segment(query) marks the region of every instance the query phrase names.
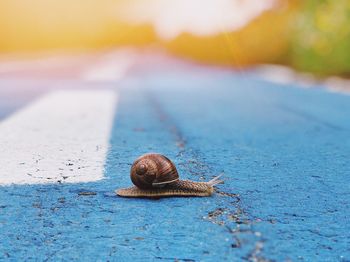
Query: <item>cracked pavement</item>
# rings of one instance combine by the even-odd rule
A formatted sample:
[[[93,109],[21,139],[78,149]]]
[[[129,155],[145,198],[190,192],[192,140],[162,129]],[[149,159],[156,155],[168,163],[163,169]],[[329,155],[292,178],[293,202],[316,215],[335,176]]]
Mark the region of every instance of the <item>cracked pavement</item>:
[[[63,182],[46,185],[13,185],[0,188],[0,232],[1,236],[0,257],[9,260],[92,260],[111,261],[115,260],[182,261],[350,261],[349,187],[350,123],[348,119],[350,111],[350,97],[320,89],[302,89],[297,86],[282,86],[264,81],[251,74],[195,65],[168,58],[157,58],[145,56],[119,84],[100,83],[118,91],[120,98],[110,137],[110,146],[105,166],[104,179],[95,182],[67,184]],[[214,195],[208,198],[127,199],[116,197],[113,192],[117,188],[130,186],[129,170],[134,159],[145,152],[157,152],[167,155],[176,164],[181,178],[204,182],[222,173],[224,184],[218,186]],[[67,161],[65,168],[70,168],[71,162]]]

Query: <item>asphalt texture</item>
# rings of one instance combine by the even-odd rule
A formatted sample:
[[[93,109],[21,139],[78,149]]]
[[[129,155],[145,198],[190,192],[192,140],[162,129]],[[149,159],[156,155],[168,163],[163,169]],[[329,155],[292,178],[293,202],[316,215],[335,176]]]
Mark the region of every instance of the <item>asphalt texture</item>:
[[[350,261],[350,96],[330,92],[320,86],[309,89],[291,85],[279,85],[264,81],[252,73],[201,66],[169,59],[166,63],[147,63],[136,66],[120,82],[104,84],[110,88],[114,88],[120,97],[110,138],[110,149],[106,160],[105,179],[97,182],[66,184],[60,182],[42,185],[13,185],[0,187],[0,259],[11,261],[35,260],[40,261],[235,261]],[[222,173],[224,184],[217,186],[217,191],[212,197],[196,198],[130,199],[115,196],[114,189],[130,186],[129,171],[134,158],[148,152],[160,152],[174,161],[182,178],[197,181],[207,181]],[[31,92],[22,99],[22,88],[8,86],[14,82],[2,80],[0,84],[0,119],[4,119],[47,90]],[[70,82],[64,86],[74,88],[76,82]]]

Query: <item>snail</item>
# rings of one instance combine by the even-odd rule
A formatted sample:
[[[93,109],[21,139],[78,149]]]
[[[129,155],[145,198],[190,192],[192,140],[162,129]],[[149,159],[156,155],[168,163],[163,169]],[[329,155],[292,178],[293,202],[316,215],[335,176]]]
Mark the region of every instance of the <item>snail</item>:
[[[147,197],[154,198],[176,196],[210,196],[214,191],[214,186],[224,181],[219,180],[219,176],[207,182],[197,182],[186,180],[180,180],[179,177],[178,172],[173,162],[163,155],[155,153],[150,153],[141,156],[137,159],[136,159],[131,168],[130,175],[132,182],[135,186],[128,188],[124,188],[116,190],[116,194],[122,197]]]

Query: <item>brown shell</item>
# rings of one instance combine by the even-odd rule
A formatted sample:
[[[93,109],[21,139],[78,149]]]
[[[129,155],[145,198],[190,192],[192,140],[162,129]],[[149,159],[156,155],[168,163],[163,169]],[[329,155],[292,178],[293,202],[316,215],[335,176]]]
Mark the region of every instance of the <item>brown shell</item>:
[[[158,188],[170,183],[172,183],[180,179],[177,170],[175,166],[168,158],[163,155],[154,153],[153,153],[143,155],[136,160],[133,164],[131,168],[130,175],[133,184],[139,188],[143,189],[147,189]]]

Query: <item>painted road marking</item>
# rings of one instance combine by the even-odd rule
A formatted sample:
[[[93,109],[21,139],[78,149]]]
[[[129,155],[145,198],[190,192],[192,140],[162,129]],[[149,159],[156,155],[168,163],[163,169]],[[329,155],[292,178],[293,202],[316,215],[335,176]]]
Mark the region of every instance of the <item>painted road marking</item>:
[[[87,182],[99,180],[103,178],[105,159],[109,144],[109,134],[111,130],[117,101],[117,94],[111,90],[81,90],[77,91],[56,91],[48,94],[12,116],[0,123],[0,157],[1,161],[0,178],[0,185],[17,184],[35,184],[59,182]]]
[[[316,87],[320,88],[321,87],[328,89],[332,92],[336,92],[345,94],[350,95],[350,81],[339,77],[333,76],[327,78],[323,81],[309,74],[305,73],[297,72],[290,68],[285,66],[273,65],[260,65],[253,70],[255,76],[257,76],[265,80],[273,83],[280,84],[285,86],[292,85],[298,87],[309,88]]]
[[[131,50],[126,49],[121,51],[106,55],[108,57],[103,57],[100,62],[92,66],[83,72],[81,76],[84,81],[100,82],[103,81],[111,81],[115,82],[121,80],[134,63],[135,61],[135,52]]]
[[[111,132],[104,179],[90,183],[44,184],[0,187],[0,260],[21,261],[33,260],[120,261],[220,261],[263,260],[348,261],[350,257],[349,242],[349,179],[350,169],[348,158],[350,154],[349,129],[350,97],[317,89],[292,88],[298,84],[274,84],[252,74],[223,70],[190,64],[150,56],[146,63],[142,57],[125,78],[119,91],[118,115]],[[182,179],[207,180],[223,171],[225,183],[218,187],[218,192],[209,198],[166,198],[158,200],[117,198],[113,193],[116,188],[131,186],[129,172],[133,159],[148,151],[162,152],[174,161]],[[64,82],[76,88],[82,88],[83,82]],[[1,99],[17,101],[18,96],[14,93]],[[4,147],[0,136],[0,151]],[[29,86],[42,84],[32,81]],[[4,164],[0,157],[0,171]],[[117,85],[112,82],[105,86]]]

